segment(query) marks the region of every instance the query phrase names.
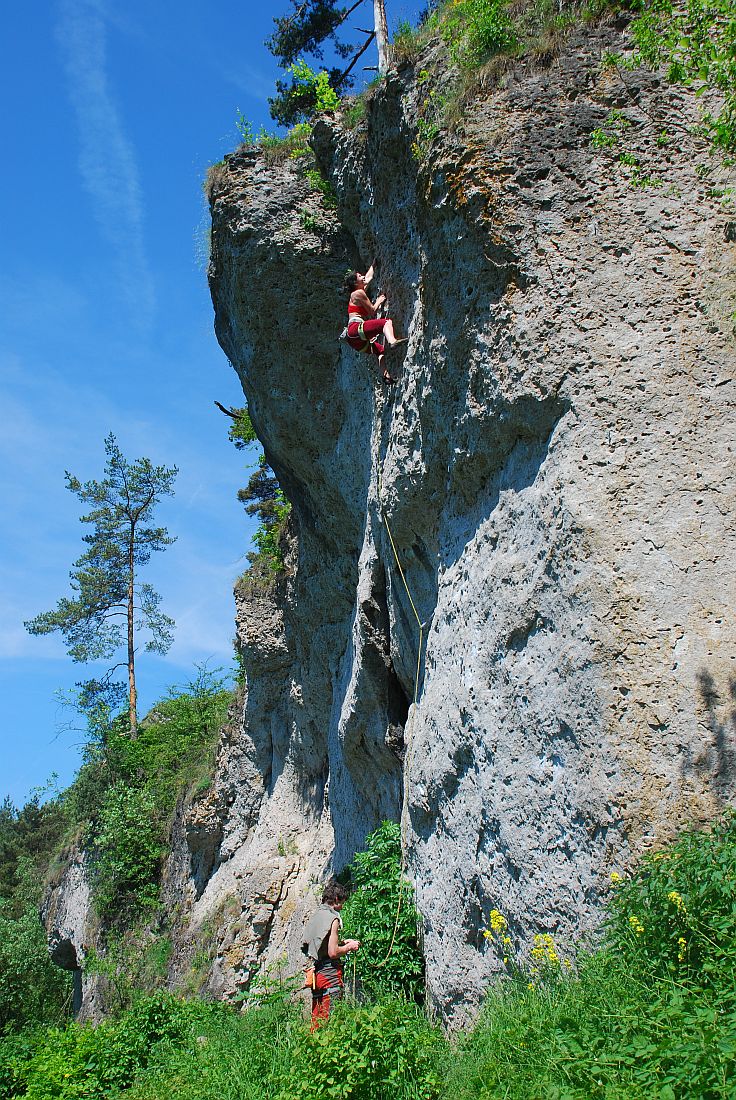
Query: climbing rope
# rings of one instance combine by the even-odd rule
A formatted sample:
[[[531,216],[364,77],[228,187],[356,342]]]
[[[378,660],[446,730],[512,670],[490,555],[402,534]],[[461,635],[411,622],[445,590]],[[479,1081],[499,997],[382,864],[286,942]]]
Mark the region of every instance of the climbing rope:
[[[385,957],[378,965],[382,966],[386,964],[392,953],[396,938],[403,900],[406,864],[406,848],[409,802],[409,779],[413,742],[413,724],[417,707],[425,624],[421,621],[402,566],[388,519],[382,503],[382,482],[380,456],[377,466],[377,488],[379,512],[383,523],[386,529],[398,571],[418,627],[418,643],[412,708],[405,732],[405,745],[406,749],[403,774],[403,785],[400,840],[401,856],[399,880],[399,893],[393,929],[389,947]],[[355,983],[355,960],[353,960],[354,973],[353,978]]]

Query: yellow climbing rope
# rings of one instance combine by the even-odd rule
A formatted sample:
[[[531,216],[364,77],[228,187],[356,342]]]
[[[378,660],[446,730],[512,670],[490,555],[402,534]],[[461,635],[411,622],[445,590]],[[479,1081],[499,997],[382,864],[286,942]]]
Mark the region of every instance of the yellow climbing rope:
[[[395,919],[390,943],[385,958],[377,965],[384,966],[392,953],[397,933],[403,898],[406,863],[406,844],[409,802],[408,795],[412,747],[413,722],[417,707],[422,654],[424,641],[424,625],[419,615],[406,578],[398,553],[389,522],[382,503],[382,482],[380,457],[377,468],[377,490],[379,511],[388,535],[395,560],[405,591],[418,626],[418,644],[412,708],[405,732],[405,744],[406,750],[404,762],[400,844],[401,848],[401,857],[399,881],[399,894]]]

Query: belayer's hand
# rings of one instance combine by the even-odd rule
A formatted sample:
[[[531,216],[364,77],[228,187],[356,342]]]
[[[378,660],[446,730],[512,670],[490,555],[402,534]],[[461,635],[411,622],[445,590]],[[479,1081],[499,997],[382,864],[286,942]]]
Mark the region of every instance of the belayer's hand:
[[[345,945],[349,951],[357,951],[360,947],[359,941],[352,939],[346,941]]]

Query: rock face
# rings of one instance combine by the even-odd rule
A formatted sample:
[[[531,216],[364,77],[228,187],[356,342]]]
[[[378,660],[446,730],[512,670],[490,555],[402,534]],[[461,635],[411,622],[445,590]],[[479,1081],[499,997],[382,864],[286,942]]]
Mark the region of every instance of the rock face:
[[[41,909],[41,918],[48,930],[48,950],[53,963],[73,974],[73,1012],[83,1018],[96,1018],[97,984],[93,977],[85,976],[82,969],[88,947],[93,943],[96,934],[90,902],[90,892],[85,857],[79,849],[74,847],[65,856],[63,877],[47,893]]]
[[[482,934],[491,907],[504,912],[518,950],[539,930],[568,939],[595,925],[610,876],[688,823],[708,821],[733,794],[736,781],[734,571],[734,228],[698,164],[708,164],[706,144],[691,132],[701,101],[647,72],[601,72],[600,51],[626,48],[626,27],[607,26],[572,37],[548,67],[511,69],[501,86],[468,101],[456,132],[433,132],[432,111],[451,81],[435,52],[382,82],[353,130],[339,118],[318,122],[312,139],[319,166],[338,197],[327,207],[296,161],[247,148],[227,158],[211,179],[212,239],[211,283],[218,339],[242,381],[254,425],[293,508],[294,551],[280,588],[238,598],[238,635],[246,676],[243,710],[222,742],[217,780],[207,799],[182,812],[169,869],[170,898],[182,902],[191,943],[216,925],[209,989],[229,995],[285,951],[296,969],[301,926],[321,877],[343,866],[382,818],[402,819],[408,867],[422,915],[430,995],[445,1019],[459,1021],[475,1007],[500,961]],[[336,340],[345,317],[344,272],[376,259],[377,281],[409,346],[393,363],[399,384],[382,390],[372,362]],[[595,149],[590,133],[608,127],[618,144]],[[639,167],[621,164],[620,152],[636,155]]]

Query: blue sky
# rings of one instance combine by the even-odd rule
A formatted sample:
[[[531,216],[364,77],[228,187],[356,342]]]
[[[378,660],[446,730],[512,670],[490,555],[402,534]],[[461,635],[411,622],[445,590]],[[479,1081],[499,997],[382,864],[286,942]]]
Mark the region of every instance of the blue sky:
[[[0,688],[2,695],[0,798],[7,793],[19,804],[54,771],[65,786],[78,766],[79,733],[60,730],[69,716],[59,712],[56,694],[84,676],[84,668],[71,664],[60,637],[30,637],[22,623],[67,594],[69,568],[82,551],[79,501],[63,485],[65,469],[85,480],[103,475],[105,435],[112,430],[129,460],[142,456],[179,469],[176,496],[161,507],[159,516],[179,541],[151,564],[146,577],[161,591],[164,609],[177,620],[176,641],[166,659],[143,657],[138,665],[142,708],[149,706],[169,685],[186,682],[197,662],[231,666],[233,626],[232,583],[245,567],[253,526],[234,496],[247,477],[245,458],[227,441],[227,421],[212,403],[242,404],[240,385],[215,340],[205,272],[208,219],[201,186],[207,167],[239,143],[235,123],[238,109],[258,128],[269,123],[267,101],[279,71],[263,43],[289,3],[129,1],[123,6],[100,0],[42,2],[15,6],[7,16],[0,51],[3,109],[2,233],[0,237],[0,488],[3,503],[0,548]],[[390,24],[412,13],[415,4],[389,4]]]

